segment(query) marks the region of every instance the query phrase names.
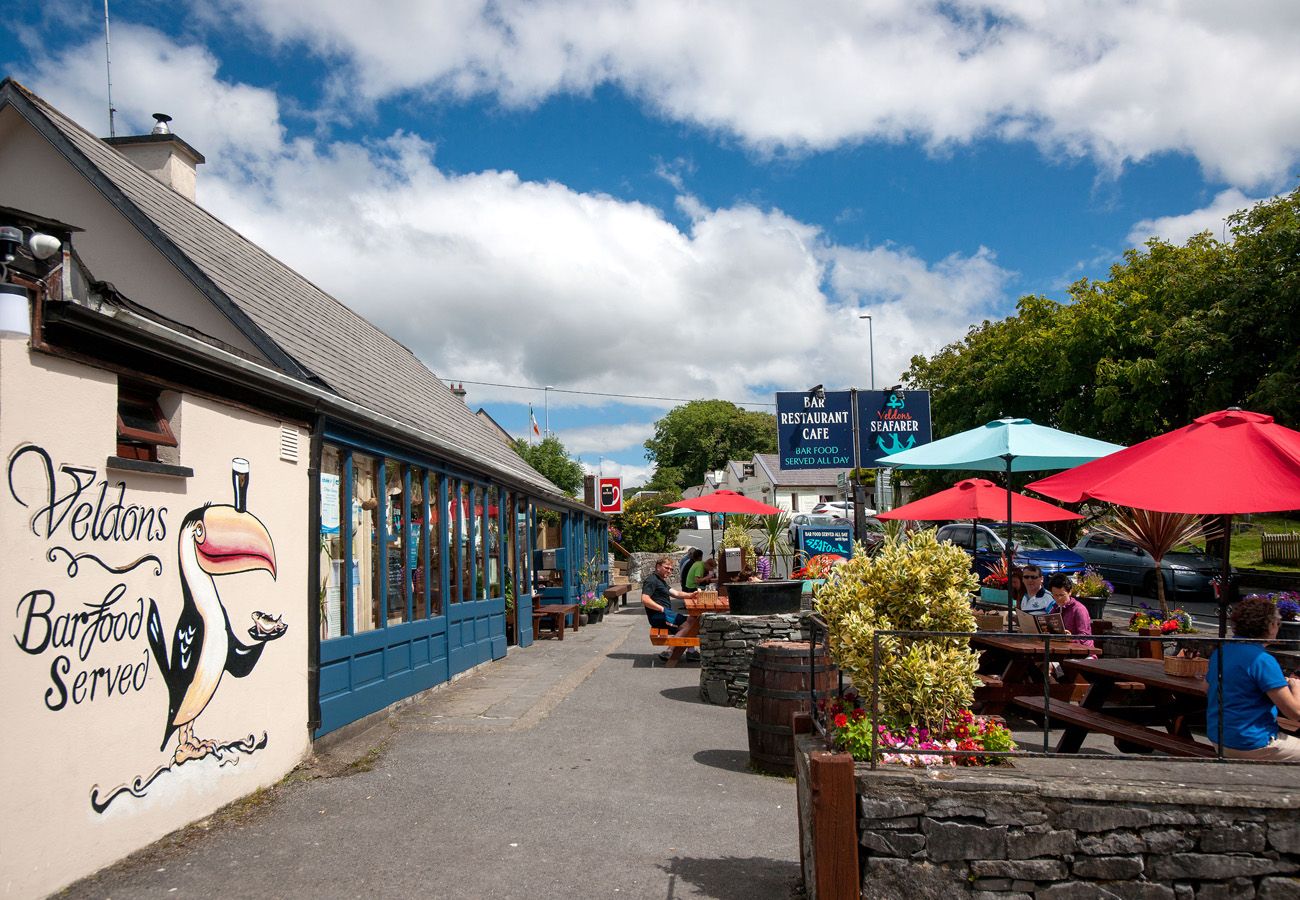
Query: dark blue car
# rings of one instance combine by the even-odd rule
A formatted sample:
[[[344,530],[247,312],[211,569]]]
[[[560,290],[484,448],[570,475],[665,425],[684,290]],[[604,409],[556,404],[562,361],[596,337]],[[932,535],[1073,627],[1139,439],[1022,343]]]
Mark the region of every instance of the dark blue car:
[[[1013,563],[1020,567],[1030,564],[1038,565],[1046,577],[1061,571],[1072,577],[1082,572],[1086,566],[1084,559],[1056,537],[1039,526],[1026,523],[1015,523],[1009,528],[1014,546]],[[1003,558],[1008,530],[1007,522],[982,524],[952,524],[941,527],[936,534],[939,540],[953,542],[972,555],[974,568],[981,580],[992,570],[994,564]]]

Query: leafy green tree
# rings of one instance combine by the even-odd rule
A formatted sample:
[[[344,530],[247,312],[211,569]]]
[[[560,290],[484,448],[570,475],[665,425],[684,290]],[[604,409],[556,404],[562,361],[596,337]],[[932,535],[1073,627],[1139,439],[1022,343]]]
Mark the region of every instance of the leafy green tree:
[[[666,552],[673,548],[682,520],[677,518],[659,518],[658,514],[666,511],[666,504],[682,499],[678,491],[662,491],[658,493],[633,498],[625,501],[623,512],[613,518],[612,526],[621,532],[620,544],[631,552]]]
[[[1205,232],[1178,246],[1154,238],[1141,249],[1130,249],[1105,281],[1082,280],[1070,286],[1068,303],[1039,296],[1022,297],[1013,316],[973,326],[964,337],[929,357],[915,356],[905,379],[910,387],[931,389],[935,437],[947,436],[1004,416],[1022,416],[1043,424],[1127,445],[1183,425],[1202,414],[1234,404],[1273,415],[1285,425],[1300,424],[1300,318],[1293,314],[1300,296],[1300,194],[1300,189],[1240,212],[1229,218],[1230,240],[1222,241]],[[962,473],[916,474],[912,482],[930,489],[962,477]]]
[[[678,488],[702,483],[706,472],[722,468],[729,459],[747,459],[757,452],[775,452],[777,445],[776,420],[774,414],[745,410],[725,400],[696,400],[674,408],[657,422],[654,437],[645,442],[646,455],[661,470],[676,469],[679,474]]]
[[[567,494],[577,497],[583,485],[584,471],[580,463],[575,459],[571,458],[560,440],[554,435],[548,435],[539,443],[532,445],[522,439],[512,440],[512,447],[527,463]]]

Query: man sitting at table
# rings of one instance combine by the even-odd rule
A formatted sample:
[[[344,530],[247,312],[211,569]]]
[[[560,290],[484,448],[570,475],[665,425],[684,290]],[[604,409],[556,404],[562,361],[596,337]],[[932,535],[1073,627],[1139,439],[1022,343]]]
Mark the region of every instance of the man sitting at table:
[[[711,584],[717,581],[716,571],[717,567],[717,560],[711,557],[704,560],[697,561],[690,567],[683,581],[683,587],[688,591],[695,591],[705,585]]]
[[[1278,711],[1290,718],[1300,718],[1300,679],[1295,674],[1284,676],[1279,664],[1262,643],[1254,644],[1226,644],[1211,654],[1207,676],[1207,736],[1217,744],[1220,713],[1217,685],[1220,659],[1224,659],[1222,696],[1223,706],[1222,727],[1223,753],[1224,757],[1300,763],[1300,738],[1280,732],[1277,720]],[[1275,602],[1267,596],[1252,596],[1237,602],[1230,613],[1235,637],[1268,640],[1276,638],[1281,620]]]
[[[1022,572],[1025,593],[1020,603],[1020,611],[1034,614],[1039,614],[1052,612],[1056,606],[1051,594],[1045,589],[1042,569],[1037,565],[1030,563],[1024,566]]]
[[[1067,575],[1059,572],[1053,575],[1049,583],[1049,589],[1056,606],[1055,611],[1060,613],[1065,630],[1072,635],[1092,635],[1092,626],[1090,614],[1085,606],[1070,594],[1072,583]],[[1092,640],[1079,640],[1074,643],[1090,646],[1095,646]]]
[[[642,580],[642,603],[652,627],[671,629],[676,637],[694,636],[698,630],[698,619],[676,612],[672,608],[672,598],[695,599],[699,592],[680,591],[669,587],[667,580],[673,572],[673,558],[665,556],[657,560],[654,571]],[[691,648],[685,656],[689,659],[699,659],[698,650]],[[669,651],[662,651],[660,659],[669,659]]]

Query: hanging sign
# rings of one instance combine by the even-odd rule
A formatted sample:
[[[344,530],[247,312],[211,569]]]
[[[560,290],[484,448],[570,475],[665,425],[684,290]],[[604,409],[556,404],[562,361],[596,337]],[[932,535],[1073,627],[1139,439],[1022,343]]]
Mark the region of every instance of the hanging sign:
[[[598,481],[598,501],[597,510],[602,513],[613,514],[621,513],[623,509],[623,502],[622,481],[621,477],[600,477]]]
[[[883,457],[929,443],[932,439],[929,390],[899,390],[893,391],[858,391],[860,466],[866,468],[878,468]]]
[[[779,469],[817,469],[853,467],[853,439],[851,394],[848,390],[823,392],[780,392],[776,394],[777,410]]]

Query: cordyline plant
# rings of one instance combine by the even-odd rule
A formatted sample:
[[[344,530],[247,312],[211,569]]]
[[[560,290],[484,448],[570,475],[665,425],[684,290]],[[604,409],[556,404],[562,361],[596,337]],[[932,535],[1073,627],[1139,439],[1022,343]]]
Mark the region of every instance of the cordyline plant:
[[[1166,598],[1165,585],[1161,564],[1164,556],[1175,548],[1201,538],[1215,538],[1221,532],[1215,520],[1192,514],[1160,512],[1126,507],[1115,507],[1113,511],[1098,524],[1098,530],[1132,542],[1151,556],[1156,564],[1156,597],[1164,617],[1168,618],[1170,611]]]
[[[873,634],[878,631],[974,632],[975,626],[968,595],[979,586],[965,550],[937,540],[933,529],[914,535],[909,542],[889,539],[874,557],[858,550],[852,559],[834,568],[815,598],[816,607],[828,624],[832,657],[849,674],[865,698],[871,695]],[[972,704],[979,655],[970,649],[967,638],[911,638],[891,636],[879,638],[878,695],[880,722],[895,727],[922,726],[934,729]]]

